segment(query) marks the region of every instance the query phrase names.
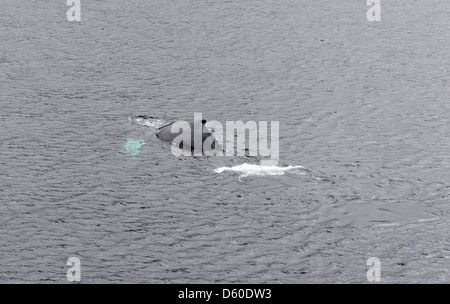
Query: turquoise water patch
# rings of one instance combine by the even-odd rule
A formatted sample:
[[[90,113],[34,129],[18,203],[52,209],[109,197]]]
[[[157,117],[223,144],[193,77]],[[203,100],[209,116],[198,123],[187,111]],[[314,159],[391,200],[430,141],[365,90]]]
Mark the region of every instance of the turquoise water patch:
[[[140,139],[136,139],[128,138],[127,141],[123,147],[123,151],[128,155],[132,156],[136,156],[140,154],[141,151],[140,150],[142,146],[146,144],[144,140]]]

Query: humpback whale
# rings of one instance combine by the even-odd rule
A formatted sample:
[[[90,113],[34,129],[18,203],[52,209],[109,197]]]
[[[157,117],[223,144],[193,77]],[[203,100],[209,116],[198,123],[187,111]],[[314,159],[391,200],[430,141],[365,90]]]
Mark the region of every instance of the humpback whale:
[[[218,146],[214,137],[205,125],[207,120],[195,120],[190,122],[182,121],[176,121],[161,127],[156,130],[156,136],[162,141],[171,143],[179,147],[178,148],[191,153],[195,151],[204,154],[205,150],[215,150]]]
[[[210,121],[203,120],[201,113],[194,113],[194,120],[190,121],[186,121],[178,120],[171,123],[167,123],[159,118],[147,116],[136,116],[129,118],[130,122],[134,122],[146,126],[151,127],[157,138],[172,145],[171,148],[174,156],[237,156],[264,157],[267,159],[261,159],[261,165],[270,166],[276,166],[279,160],[279,121],[271,121],[270,130],[270,137],[267,121],[259,121],[259,129],[257,123],[253,121],[249,121],[245,123],[242,121],[226,121],[226,131],[220,122],[214,120]],[[270,149],[269,146],[269,137],[270,139]],[[270,156],[270,160],[266,158]]]

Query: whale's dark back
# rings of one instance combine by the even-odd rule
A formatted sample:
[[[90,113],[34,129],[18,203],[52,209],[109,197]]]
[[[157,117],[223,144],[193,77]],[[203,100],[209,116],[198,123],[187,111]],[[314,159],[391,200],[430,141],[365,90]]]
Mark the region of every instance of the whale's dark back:
[[[172,132],[172,127],[175,122],[166,125],[156,130],[156,136],[163,141],[167,142],[172,143],[175,138],[186,131],[182,129]],[[180,149],[189,150],[194,151],[194,131],[195,133],[194,125],[194,121],[189,121],[191,132],[191,141],[186,143],[187,142],[181,142],[179,146]],[[208,137],[212,136],[211,132],[205,127],[206,120],[202,120],[201,125],[202,123],[202,150],[203,148],[203,144]],[[213,150],[215,147],[216,141],[214,141],[211,146]]]

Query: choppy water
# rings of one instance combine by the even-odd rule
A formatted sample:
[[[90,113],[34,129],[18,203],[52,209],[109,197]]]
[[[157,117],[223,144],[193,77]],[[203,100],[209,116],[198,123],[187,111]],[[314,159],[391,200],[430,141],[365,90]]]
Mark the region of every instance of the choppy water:
[[[449,162],[450,70],[450,2],[434,0],[409,1],[382,1],[382,22],[369,23],[366,19],[366,1],[190,1],[143,1],[82,1],[82,23],[68,23],[66,0],[37,1],[3,0],[0,15],[0,282],[66,282],[67,258],[80,257],[83,283],[121,282],[126,283],[238,283],[366,282],[366,259],[377,256],[381,261],[382,282],[450,282],[449,210],[450,166]],[[172,157],[169,146],[155,137],[151,127],[133,120],[137,115],[147,115],[165,121],[192,119],[195,112],[201,112],[206,119],[231,120],[280,121],[280,167],[303,166],[280,174],[269,174],[257,166],[258,159],[246,157]]]

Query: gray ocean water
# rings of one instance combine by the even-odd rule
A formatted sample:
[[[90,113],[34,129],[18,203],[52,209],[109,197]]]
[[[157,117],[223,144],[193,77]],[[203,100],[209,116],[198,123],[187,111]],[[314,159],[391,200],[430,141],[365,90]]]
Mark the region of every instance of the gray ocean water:
[[[450,115],[450,2],[437,0],[381,1],[381,22],[368,22],[366,0],[337,1],[317,0],[246,1],[140,0],[117,1],[81,0],[81,22],[68,22],[66,0],[2,0],[0,15],[0,283],[67,283],[68,257],[81,259],[81,283],[367,283],[367,258],[376,256],[381,262],[381,283],[450,283],[450,161],[449,119]],[[302,174],[288,171],[283,175],[243,175],[233,171],[215,172],[217,168],[259,164],[258,157],[174,157],[168,144],[157,140],[151,128],[133,121],[133,116],[146,115],[166,121],[193,118],[194,113],[202,113],[207,120],[280,121],[280,166],[303,166]],[[131,154],[125,146],[131,141],[145,143]]]

